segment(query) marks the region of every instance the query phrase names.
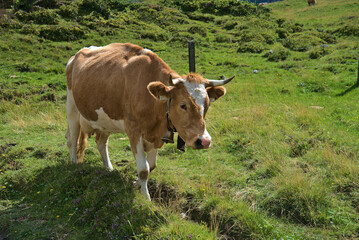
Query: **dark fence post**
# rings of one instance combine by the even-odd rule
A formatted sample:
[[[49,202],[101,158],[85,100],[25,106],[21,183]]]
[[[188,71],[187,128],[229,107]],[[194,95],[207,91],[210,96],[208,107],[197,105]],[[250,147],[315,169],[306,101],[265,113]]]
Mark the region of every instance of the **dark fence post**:
[[[357,81],[356,85],[359,86],[359,57],[358,59],[358,63],[357,76]]]
[[[195,72],[195,42],[192,40],[188,42],[188,46],[189,60],[189,72]],[[177,143],[177,149],[178,149],[184,152],[185,150],[185,142],[178,134]]]
[[[195,42],[192,40],[188,42],[189,61],[189,72],[195,72]]]

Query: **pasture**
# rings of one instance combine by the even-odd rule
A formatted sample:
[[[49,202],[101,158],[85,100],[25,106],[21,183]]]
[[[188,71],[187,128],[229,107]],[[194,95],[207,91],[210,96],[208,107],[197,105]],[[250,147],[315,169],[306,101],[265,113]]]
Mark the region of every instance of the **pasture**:
[[[146,0],[142,1],[106,0],[44,1],[38,7],[25,0],[16,2],[14,9],[0,18],[0,238],[13,239],[354,239],[359,238],[359,92],[357,80],[359,49],[359,3],[355,0],[318,0],[318,5],[308,7],[307,1],[286,0],[264,6],[258,6],[233,0],[213,1]],[[207,150],[194,150],[187,148],[185,153],[179,152],[174,144],[167,144],[160,150],[156,168],[150,175],[149,186],[152,202],[147,202],[131,183],[136,179],[135,161],[125,134],[114,134],[110,136],[109,153],[115,170],[109,173],[103,166],[94,138],[90,138],[83,164],[71,165],[65,137],[67,127],[66,112],[66,88],[65,67],[68,59],[84,46],[102,46],[115,42],[131,42],[152,50],[179,74],[188,74],[187,42],[192,39],[196,40],[196,71],[210,80],[237,75],[235,79],[226,85],[227,95],[211,105],[206,118],[206,127],[212,138],[212,147]]]

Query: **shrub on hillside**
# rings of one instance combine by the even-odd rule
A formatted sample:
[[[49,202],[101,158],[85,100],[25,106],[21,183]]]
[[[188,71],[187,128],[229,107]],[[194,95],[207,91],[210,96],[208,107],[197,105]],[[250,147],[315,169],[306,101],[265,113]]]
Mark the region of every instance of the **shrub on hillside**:
[[[293,34],[288,37],[283,41],[283,45],[288,48],[295,51],[306,51],[308,50],[312,47],[321,45],[325,43],[325,41],[315,36],[314,36],[312,32],[304,32],[302,33],[297,33]]]
[[[16,19],[12,19],[6,15],[2,15],[4,16],[0,16],[0,30],[1,28],[8,29],[17,29],[21,28],[23,24],[19,21]]]
[[[218,34],[217,36],[216,34],[215,40],[216,42],[221,43],[229,42],[230,40],[230,39],[227,35],[223,34]]]
[[[239,22],[228,20],[230,21],[226,21],[223,27],[223,28],[227,30],[231,30],[235,28],[235,27],[238,23]]]
[[[239,48],[238,47],[237,52],[242,52],[242,53],[246,52],[253,53],[261,53],[264,49],[264,47],[262,43],[260,42],[247,42],[243,43],[240,43]]]
[[[28,23],[45,24],[51,25],[56,24],[59,22],[58,17],[59,19],[59,15],[53,10],[51,10],[43,8],[39,8],[35,10],[37,11],[27,12],[26,12],[22,10],[15,12],[15,17],[21,21],[24,22]]]
[[[179,23],[181,24],[188,23],[186,19],[187,17],[178,10],[176,9],[172,9],[163,7],[158,5],[149,4],[145,4],[143,5],[137,6],[136,11],[138,14],[138,18],[143,21],[150,23],[154,23],[160,26],[169,26],[174,24],[175,23]]]
[[[241,1],[233,0],[214,0],[216,1],[208,0],[197,0],[193,1],[189,0],[172,0],[170,1],[166,1],[166,5],[178,6],[184,11],[192,12],[199,11],[206,13],[222,15],[228,14],[236,16],[241,16],[258,15],[268,13],[269,9],[265,8],[265,7]]]
[[[270,51],[263,55],[264,58],[265,56],[268,60],[269,61],[273,62],[277,62],[281,61],[286,60],[289,55],[290,57],[290,53],[289,50],[285,48],[281,45],[279,45],[275,47]]]
[[[280,39],[284,39],[287,38],[288,34],[289,36],[289,33],[286,29],[282,28],[278,28],[277,30],[276,28],[276,34],[278,34],[278,36]]]
[[[329,44],[333,44],[337,43],[337,41],[336,37],[332,34],[324,32],[319,32],[319,31],[315,33],[315,37],[316,36],[320,38],[325,41],[325,42]]]
[[[267,29],[262,29],[260,32],[262,36],[265,40],[266,43],[268,44],[272,44],[276,42],[277,38],[276,34],[273,30]]]
[[[58,12],[62,17],[74,19],[75,18],[78,16],[79,6],[75,2],[72,2],[68,3],[63,3],[60,7]]]
[[[147,29],[142,31],[141,30],[140,37],[143,38],[147,38],[156,41],[165,41],[169,39],[169,38],[168,34],[164,31],[162,31],[158,29],[157,30],[153,29]]]
[[[284,29],[290,33],[295,33],[302,32],[303,30],[303,25],[301,24],[290,21],[286,21],[282,23],[281,23],[280,27]]]
[[[214,15],[210,14],[206,14],[198,12],[192,12],[187,14],[190,19],[195,20],[206,22],[210,22],[214,21],[215,17]]]
[[[335,31],[332,32],[340,36],[354,36],[359,37],[359,25],[355,25],[351,24],[350,25],[346,25],[335,30]]]
[[[28,34],[39,35],[40,34],[40,30],[39,26],[30,24],[24,24],[20,31],[20,32],[24,34]]]
[[[108,2],[104,0],[83,0],[81,4],[79,6],[79,11],[81,14],[82,15],[89,15],[87,14],[93,13],[97,16],[101,16],[107,18],[109,17],[110,13],[110,9],[108,5]]]
[[[130,7],[139,2],[141,2],[141,0],[106,0],[107,4],[109,5],[110,9],[115,9],[119,11],[123,11],[124,10],[128,7]]]
[[[22,10],[27,11],[34,10],[32,9],[36,6],[39,6],[45,8],[57,8],[59,5],[59,1],[57,0],[40,0],[42,1],[34,0],[14,0],[14,8],[17,10]]]
[[[62,16],[66,18],[71,18],[73,19],[79,16],[85,16],[91,14],[97,16],[101,16],[106,18],[110,17],[111,11],[115,10],[117,11],[121,11],[125,10],[125,8],[130,6],[134,4],[134,1],[122,0],[106,0],[108,1],[102,0],[98,1],[92,0],[85,0],[81,1],[67,1],[61,2],[58,13]]]
[[[196,33],[203,37],[207,36],[207,32],[206,29],[200,26],[191,26],[190,28],[189,26],[188,32],[193,34],[197,34]]]
[[[235,34],[235,36],[239,37],[239,42],[251,42],[251,41],[264,43],[271,44],[275,43],[277,40],[277,35],[275,31],[275,24],[271,20],[261,19],[255,18],[257,19],[251,19],[248,21],[244,21],[238,24],[235,28],[237,31]]]
[[[234,35],[239,37],[239,42],[265,42],[265,38],[262,35],[258,30],[247,29],[242,31],[240,31]]]
[[[276,22],[266,17],[252,17],[250,18],[242,18],[237,28],[238,29],[252,29],[256,30],[261,29],[277,29],[278,27]]]
[[[323,44],[323,45],[316,47],[309,51],[309,57],[312,59],[317,59],[322,57],[330,53],[331,51],[330,47],[327,45]]]
[[[253,4],[248,4],[250,3],[234,0],[225,0],[227,1],[221,0],[214,1],[208,0],[202,0],[201,3],[200,7],[202,11],[215,14],[228,14],[236,16],[242,16],[257,15],[268,12],[270,11],[268,9],[261,6],[257,6]]]
[[[39,36],[49,40],[56,41],[69,41],[81,39],[86,37],[86,30],[78,26],[66,26],[58,25],[60,26],[54,25],[56,26],[48,26],[41,28],[40,33],[39,31]]]

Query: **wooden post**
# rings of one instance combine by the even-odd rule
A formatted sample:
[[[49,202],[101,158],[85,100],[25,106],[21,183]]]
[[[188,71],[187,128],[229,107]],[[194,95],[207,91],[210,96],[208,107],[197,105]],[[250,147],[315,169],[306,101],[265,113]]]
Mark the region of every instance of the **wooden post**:
[[[356,85],[359,86],[359,57],[358,59],[358,63],[357,76],[357,81]]]
[[[189,61],[189,72],[195,72],[195,42],[192,40],[188,42]]]

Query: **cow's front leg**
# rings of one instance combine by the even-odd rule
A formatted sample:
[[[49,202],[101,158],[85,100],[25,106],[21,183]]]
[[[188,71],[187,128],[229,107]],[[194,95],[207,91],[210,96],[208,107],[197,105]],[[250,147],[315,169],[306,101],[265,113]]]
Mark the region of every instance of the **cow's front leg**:
[[[140,137],[136,144],[131,142],[131,147],[136,160],[138,178],[136,182],[134,184],[141,188],[140,189],[141,193],[145,195],[145,197],[149,200],[151,200],[149,194],[147,185],[150,169],[149,165],[146,158],[143,143],[142,137]]]
[[[151,171],[155,169],[156,167],[156,163],[158,150],[156,149],[151,149],[151,150],[147,152],[147,159],[149,164],[150,170]]]

